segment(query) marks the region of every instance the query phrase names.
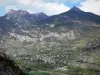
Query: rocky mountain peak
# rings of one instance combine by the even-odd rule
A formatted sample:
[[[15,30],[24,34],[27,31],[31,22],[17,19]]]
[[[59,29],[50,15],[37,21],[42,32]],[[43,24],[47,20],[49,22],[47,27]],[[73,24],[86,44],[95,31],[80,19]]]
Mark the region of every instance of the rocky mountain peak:
[[[82,10],[75,6],[74,6],[68,11],[75,11],[80,12],[81,11],[82,13]]]
[[[20,15],[25,15],[30,13],[25,10],[16,10],[10,9],[7,14],[11,15],[11,14],[15,15],[13,14]]]
[[[38,13],[37,13],[33,15],[39,16],[43,16],[47,17],[47,15],[45,13],[42,12]]]

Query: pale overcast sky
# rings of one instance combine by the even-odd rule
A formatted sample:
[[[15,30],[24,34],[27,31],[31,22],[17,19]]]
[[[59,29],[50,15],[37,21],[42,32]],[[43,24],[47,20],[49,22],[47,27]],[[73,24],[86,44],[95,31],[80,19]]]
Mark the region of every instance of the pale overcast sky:
[[[83,10],[87,12],[90,12],[100,15],[100,0],[0,0],[0,14],[1,16],[8,12],[10,10],[8,9],[13,9],[18,10],[18,9],[30,11],[28,12],[32,13],[36,13],[43,12],[47,14],[47,15],[51,15],[60,14],[60,13],[68,11],[71,7],[76,6]]]

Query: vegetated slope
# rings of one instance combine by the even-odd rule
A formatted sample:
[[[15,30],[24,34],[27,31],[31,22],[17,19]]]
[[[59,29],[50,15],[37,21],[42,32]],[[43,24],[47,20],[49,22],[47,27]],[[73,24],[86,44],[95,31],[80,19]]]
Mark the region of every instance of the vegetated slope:
[[[23,71],[19,69],[19,67],[13,62],[15,61],[10,60],[5,54],[1,53],[0,54],[0,75],[25,75],[27,74],[23,73]]]

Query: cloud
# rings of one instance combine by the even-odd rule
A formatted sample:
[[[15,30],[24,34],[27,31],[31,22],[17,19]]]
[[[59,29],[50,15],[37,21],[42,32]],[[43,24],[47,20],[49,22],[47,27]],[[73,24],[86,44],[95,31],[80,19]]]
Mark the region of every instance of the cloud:
[[[83,0],[43,0],[47,2],[51,2],[64,3],[70,3],[68,2],[73,3],[77,3]]]
[[[80,8],[85,11],[94,13],[100,15],[100,0],[87,0],[83,2],[81,2],[81,7]]]
[[[36,13],[43,12],[47,14],[47,15],[51,15],[60,14],[60,13],[68,11],[70,8],[67,6],[63,4],[75,5],[73,4],[77,3],[81,5],[80,8],[85,11],[94,13],[100,15],[100,0],[84,0],[86,1],[82,0],[0,0],[0,5],[1,5],[5,6],[6,10],[7,13],[9,10],[10,9],[17,9],[15,10],[19,9],[26,10],[30,12],[31,13]]]
[[[43,0],[2,0],[2,2],[0,2],[0,5],[4,5],[6,9],[7,12],[9,9],[23,9],[28,11],[32,13],[36,13],[43,12],[47,14],[48,15],[52,15],[59,14],[68,10],[69,10],[69,7],[65,6],[63,3],[51,2],[47,1],[49,2],[47,2]]]

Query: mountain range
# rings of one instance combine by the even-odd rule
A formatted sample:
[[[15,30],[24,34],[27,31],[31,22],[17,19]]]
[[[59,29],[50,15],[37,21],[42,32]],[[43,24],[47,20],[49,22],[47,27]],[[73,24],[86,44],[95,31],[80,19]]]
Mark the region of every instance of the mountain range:
[[[9,56],[11,59],[15,61],[18,66],[26,72],[33,73],[42,72],[46,72],[51,73],[48,75],[81,75],[80,73],[88,75],[99,75],[100,73],[100,16],[92,13],[90,12],[86,12],[82,10],[75,6],[74,7],[67,11],[63,13],[56,15],[49,16],[44,13],[41,12],[41,13],[32,14],[28,12],[25,10],[13,10],[11,9],[8,13],[3,16],[0,17],[0,52],[2,52]],[[77,73],[76,71],[77,69]]]
[[[75,6],[73,8],[66,12],[62,13],[58,15],[48,16],[46,14],[42,13],[31,14],[25,10],[11,10],[13,9],[9,10],[9,11],[8,13],[1,17],[0,18],[0,26],[1,30],[2,28],[6,30],[12,27],[18,27],[20,25],[23,27],[30,25],[30,26],[35,25],[45,25],[54,24],[56,26],[66,26],[70,27],[69,26],[71,27],[75,25],[76,24],[78,24],[80,28],[81,23],[82,24],[90,26],[92,26],[96,25],[95,26],[100,24],[100,16],[89,12],[85,12]]]

